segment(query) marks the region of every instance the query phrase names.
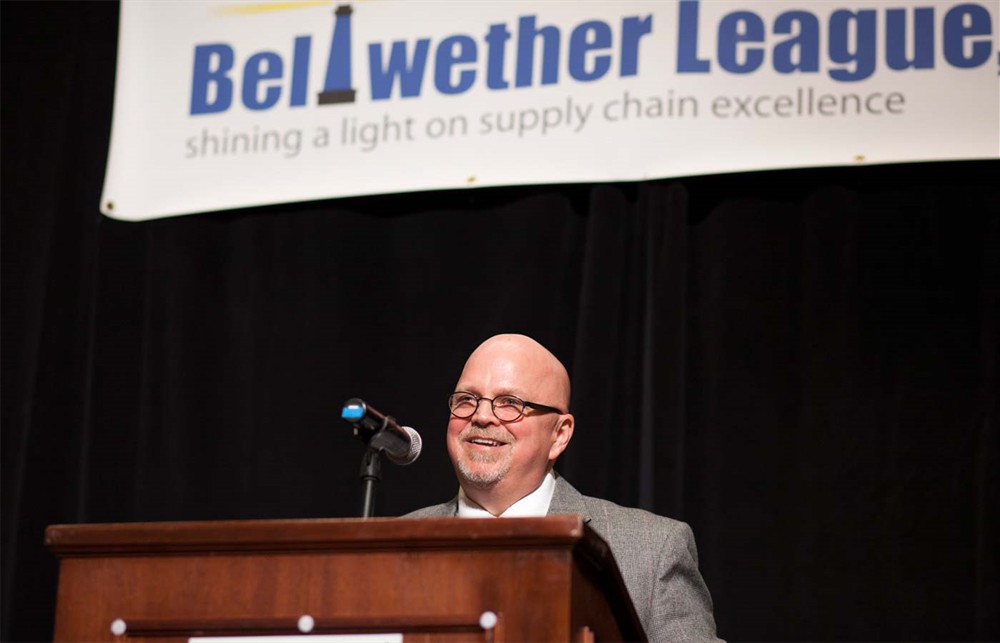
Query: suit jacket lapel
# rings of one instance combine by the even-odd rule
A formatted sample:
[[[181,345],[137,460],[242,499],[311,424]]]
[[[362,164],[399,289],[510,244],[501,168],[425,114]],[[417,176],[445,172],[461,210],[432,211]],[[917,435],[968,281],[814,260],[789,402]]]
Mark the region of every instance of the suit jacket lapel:
[[[578,514],[582,516],[585,523],[589,523],[591,518],[584,501],[584,496],[565,480],[556,474],[556,485],[550,505],[548,515],[563,514]]]

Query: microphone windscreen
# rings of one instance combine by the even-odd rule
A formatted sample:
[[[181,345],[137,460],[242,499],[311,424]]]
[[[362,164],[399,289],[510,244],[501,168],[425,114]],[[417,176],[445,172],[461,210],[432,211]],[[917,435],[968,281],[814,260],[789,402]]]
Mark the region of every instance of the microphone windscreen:
[[[418,432],[411,427],[405,426],[399,427],[404,430],[409,437],[410,448],[408,452],[405,456],[399,457],[395,456],[387,451],[385,452],[387,457],[396,464],[405,466],[414,462],[419,457],[422,447],[422,440]]]

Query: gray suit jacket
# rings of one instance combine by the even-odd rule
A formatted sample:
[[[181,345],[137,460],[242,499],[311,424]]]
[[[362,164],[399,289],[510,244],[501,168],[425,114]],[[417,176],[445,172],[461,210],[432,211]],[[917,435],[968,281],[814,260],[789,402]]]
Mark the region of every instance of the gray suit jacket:
[[[626,508],[605,500],[584,496],[562,478],[557,476],[555,490],[548,514],[579,514],[610,546],[643,627],[650,641],[717,641],[710,594],[698,569],[696,547],[692,531],[687,524],[638,509]],[[409,518],[451,517],[457,514],[457,497],[450,502],[421,509],[403,516]]]

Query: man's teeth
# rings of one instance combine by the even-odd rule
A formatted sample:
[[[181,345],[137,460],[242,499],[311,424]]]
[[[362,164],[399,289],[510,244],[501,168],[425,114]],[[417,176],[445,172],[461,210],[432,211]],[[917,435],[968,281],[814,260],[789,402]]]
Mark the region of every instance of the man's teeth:
[[[502,446],[504,443],[494,440],[487,439],[483,438],[475,438],[470,441],[476,444],[488,446]]]

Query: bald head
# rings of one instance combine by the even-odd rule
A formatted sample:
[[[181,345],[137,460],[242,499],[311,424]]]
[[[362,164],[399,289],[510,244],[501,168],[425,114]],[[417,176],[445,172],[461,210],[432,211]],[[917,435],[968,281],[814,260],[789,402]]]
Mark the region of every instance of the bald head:
[[[547,349],[537,341],[527,336],[518,334],[500,334],[487,339],[475,349],[466,362],[457,390],[466,390],[462,385],[466,375],[473,371],[479,371],[484,364],[488,364],[491,371],[516,383],[521,390],[507,392],[568,411],[570,396],[570,382],[568,372],[560,361]]]

